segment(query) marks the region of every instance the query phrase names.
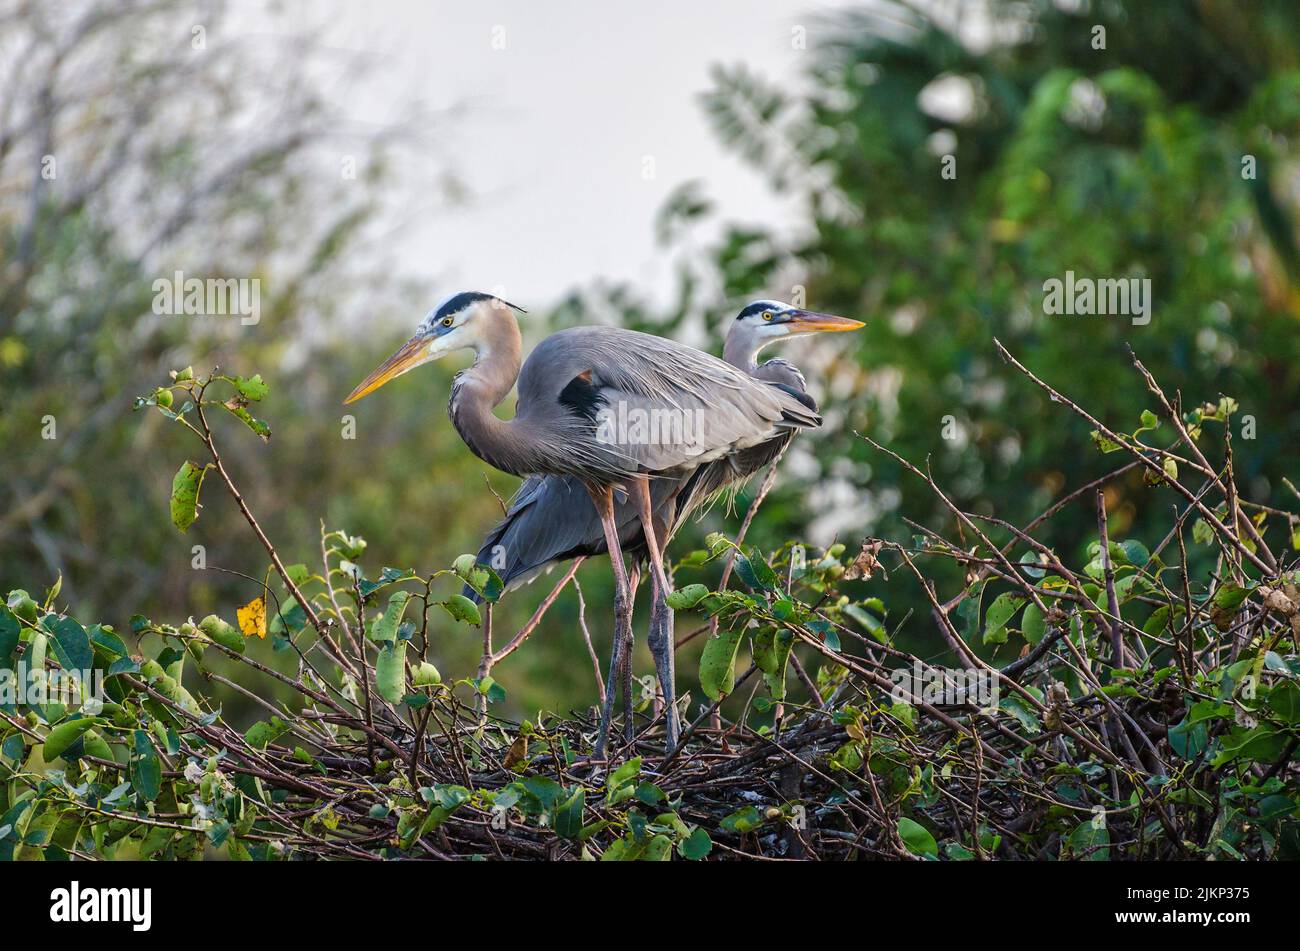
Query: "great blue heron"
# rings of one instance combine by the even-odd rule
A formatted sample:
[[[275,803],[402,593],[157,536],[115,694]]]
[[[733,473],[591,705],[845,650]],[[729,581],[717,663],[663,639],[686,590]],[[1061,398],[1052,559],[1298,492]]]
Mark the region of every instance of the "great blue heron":
[[[514,475],[568,475],[580,479],[600,517],[615,579],[614,669],[631,640],[630,597],[614,509],[614,489],[626,490],[634,505],[647,546],[652,582],[652,617],[667,610],[668,587],[653,515],[650,479],[683,479],[700,466],[762,444],[787,431],[820,425],[820,417],[790,392],[752,378],[743,371],[700,351],[648,334],[610,327],[580,327],[557,332],[544,339],[521,366],[522,342],[513,306],[489,294],[466,292],[452,296],[426,315],[412,338],[354,389],[344,403],[353,402],[421,364],[467,348],[476,354],[472,366],[456,375],[449,403],[450,419],[471,451],[490,465]],[[651,644],[662,691],[671,698],[671,644]],[[517,383],[518,401],[514,418],[499,420],[492,411]]]
[[[485,538],[476,561],[496,568],[509,590],[524,584],[566,560],[603,554],[608,550],[601,521],[581,481],[572,476],[529,476],[513,497],[504,518]],[[815,333],[854,330],[864,325],[860,321],[812,312],[778,301],[758,300],[742,308],[728,329],[722,359],[758,380],[782,388],[816,413],[816,401],[807,393],[805,379],[794,364],[779,358],[758,363],[760,351],[783,339]],[[795,431],[789,429],[764,442],[702,465],[681,479],[657,479],[650,487],[657,536],[662,549],[690,515],[720,492],[752,476],[784,451]],[[635,558],[645,555],[647,548],[633,500],[615,495],[614,515],[622,550]],[[620,671],[611,666],[609,687],[602,713],[602,738],[608,721],[617,674],[624,699],[625,730],[630,728],[630,658],[624,652]],[[665,641],[668,645],[667,681],[673,682],[671,613],[651,618],[650,641],[656,648]],[[675,743],[676,729],[673,691],[664,691],[666,728],[670,748]]]

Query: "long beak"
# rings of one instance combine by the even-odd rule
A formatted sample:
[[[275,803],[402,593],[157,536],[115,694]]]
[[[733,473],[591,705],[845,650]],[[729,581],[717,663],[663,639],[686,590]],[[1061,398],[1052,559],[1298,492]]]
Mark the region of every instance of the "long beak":
[[[842,332],[855,330],[865,326],[864,322],[834,315],[804,311],[798,311],[790,316],[790,323],[799,333],[822,332]]]
[[[344,401],[345,405],[356,401],[410,370],[434,358],[435,354],[430,354],[429,337],[417,335],[413,337],[396,352],[366,377],[349,395]]]

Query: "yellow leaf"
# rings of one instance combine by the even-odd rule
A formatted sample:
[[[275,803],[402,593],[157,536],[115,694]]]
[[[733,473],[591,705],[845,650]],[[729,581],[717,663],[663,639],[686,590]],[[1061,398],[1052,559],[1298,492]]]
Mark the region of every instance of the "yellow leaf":
[[[251,637],[255,635],[264,640],[267,634],[266,606],[264,597],[258,597],[245,606],[237,609],[237,617],[239,626],[245,637]]]

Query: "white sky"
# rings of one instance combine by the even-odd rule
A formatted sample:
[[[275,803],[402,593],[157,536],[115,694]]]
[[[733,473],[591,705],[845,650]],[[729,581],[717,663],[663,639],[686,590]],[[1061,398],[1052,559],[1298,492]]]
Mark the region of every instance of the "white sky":
[[[372,76],[366,82],[334,81],[328,93],[353,119],[382,123],[401,115],[402,103],[420,102],[435,120],[428,162],[413,156],[394,172],[411,197],[396,253],[401,270],[434,282],[440,290],[480,289],[498,292],[529,308],[544,305],[568,289],[600,279],[631,281],[641,293],[663,302],[673,290],[668,256],[654,244],[653,219],[671,191],[685,181],[699,178],[725,219],[799,225],[798,209],[773,197],[760,177],[720,147],[703,114],[697,95],[710,87],[709,65],[744,62],[751,71],[790,88],[815,52],[819,28],[846,0],[663,0],[655,4],[592,2],[372,0],[340,4],[327,32],[330,45],[366,53]],[[470,187],[466,205],[452,209],[427,200],[448,168]],[[808,52],[792,50],[791,32],[796,24],[806,27]],[[654,178],[642,177],[645,157],[654,160]],[[504,39],[504,49],[493,49],[494,36]]]

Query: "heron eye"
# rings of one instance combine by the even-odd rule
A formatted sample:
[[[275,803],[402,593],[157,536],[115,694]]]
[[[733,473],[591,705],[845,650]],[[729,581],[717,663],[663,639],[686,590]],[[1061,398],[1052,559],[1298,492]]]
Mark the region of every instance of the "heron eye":
[[[770,321],[774,318],[774,314],[770,311],[765,311],[762,318],[766,321]]]
[[[450,316],[441,319],[441,324],[445,327],[451,327],[454,321],[454,318]]]

